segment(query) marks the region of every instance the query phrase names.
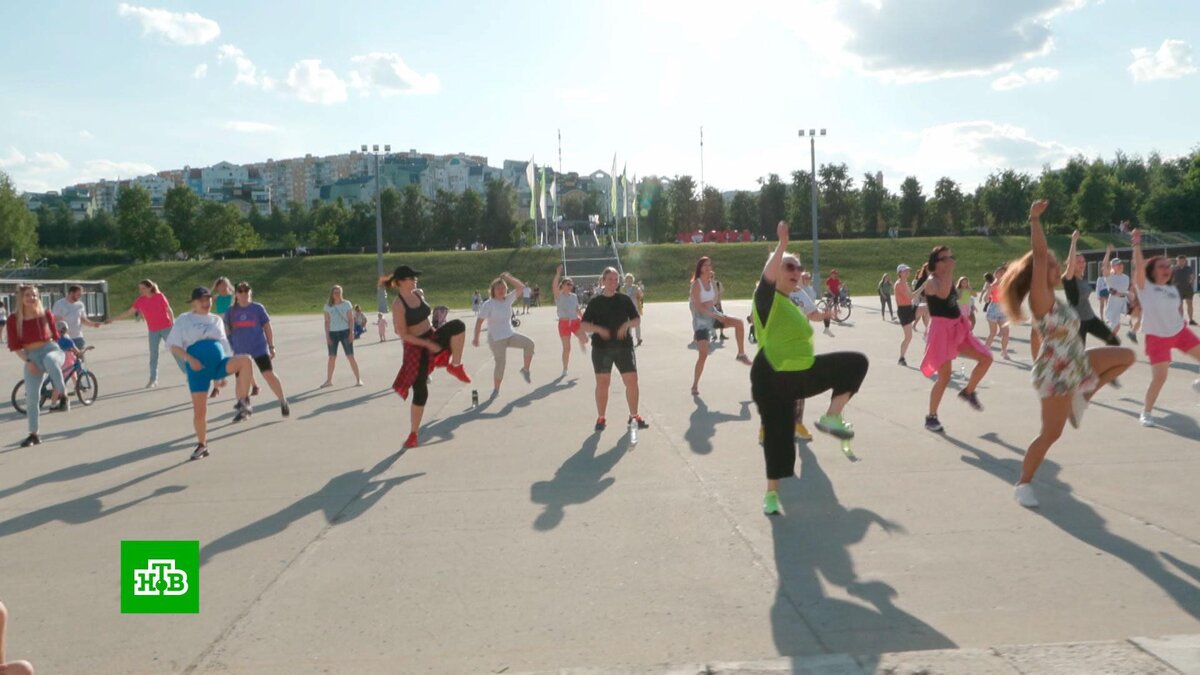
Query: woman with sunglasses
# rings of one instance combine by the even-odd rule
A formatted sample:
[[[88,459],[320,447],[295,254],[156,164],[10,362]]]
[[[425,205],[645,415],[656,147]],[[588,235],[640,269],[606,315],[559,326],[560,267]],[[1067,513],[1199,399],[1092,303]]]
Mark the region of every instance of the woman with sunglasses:
[[[1132,231],[1134,286],[1142,308],[1142,326],[1145,336],[1144,348],[1152,367],[1152,378],[1145,396],[1144,407],[1139,419],[1143,426],[1150,427],[1155,425],[1152,410],[1170,371],[1172,349],[1177,349],[1200,362],[1200,340],[1188,325],[1183,313],[1180,293],[1172,283],[1173,271],[1169,258],[1156,255],[1145,261],[1141,248],[1141,232],[1137,229]],[[1193,389],[1200,393],[1200,379],[1193,382]]]
[[[976,392],[977,388],[993,361],[990,351],[973,333],[969,319],[963,315],[958,300],[958,291],[954,276],[956,261],[949,247],[943,245],[933,248],[927,264],[929,276],[918,290],[925,297],[931,319],[926,336],[926,351],[920,370],[927,377],[938,374],[930,393],[929,412],[925,420],[925,428],[930,431],[945,432],[938,418],[938,408],[953,373],[953,360],[959,355],[977,361],[967,383],[957,396],[976,410],[982,410]]]
[[[552,283],[552,289],[555,301],[558,321],[558,332],[562,345],[562,378],[567,377],[570,357],[570,339],[573,334],[577,338],[581,351],[586,351],[587,345],[587,337],[581,328],[581,322],[582,312],[579,306],[579,298],[575,291],[575,284],[570,277],[562,278],[563,267],[560,263],[557,267]]]
[[[856,352],[839,352],[815,354],[814,331],[804,311],[789,299],[789,294],[800,288],[801,268],[798,258],[786,252],[789,226],[782,220],[777,227],[778,245],[764,268],[753,298],[753,320],[760,347],[750,372],[752,397],[758,409],[764,434],[763,445],[766,468],[767,486],[763,507],[765,515],[781,514],[778,492],[780,480],[795,475],[796,450],[794,437],[795,401],[816,396],[831,389],[832,397],[826,413],[816,421],[817,429],[841,439],[854,438],[853,427],[843,419],[842,412],[849,399],[858,391],[869,367],[867,356]]]

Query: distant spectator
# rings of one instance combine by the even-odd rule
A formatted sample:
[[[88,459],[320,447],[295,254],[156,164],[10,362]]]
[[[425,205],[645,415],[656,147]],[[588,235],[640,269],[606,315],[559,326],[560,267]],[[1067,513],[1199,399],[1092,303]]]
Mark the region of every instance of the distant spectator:
[[[354,329],[355,339],[361,338],[364,333],[365,333],[368,322],[367,318],[362,310],[361,305],[355,303],[354,308]]]
[[[380,342],[386,342],[386,335],[387,321],[382,312],[379,311],[376,324],[378,328],[379,338]]]
[[[0,344],[4,341],[8,316],[8,311],[6,302],[4,300],[0,300]]]
[[[472,301],[472,309],[474,314],[478,315],[481,306],[483,301],[479,292],[480,291],[475,290],[473,294]]]

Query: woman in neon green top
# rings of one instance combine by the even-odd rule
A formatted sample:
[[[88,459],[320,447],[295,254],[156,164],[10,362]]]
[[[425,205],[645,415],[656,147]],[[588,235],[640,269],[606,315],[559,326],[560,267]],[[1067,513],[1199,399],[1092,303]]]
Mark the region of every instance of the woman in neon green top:
[[[766,464],[767,490],[764,500],[764,514],[773,515],[781,512],[777,490],[781,479],[795,475],[794,406],[796,400],[809,398],[832,389],[832,398],[827,412],[816,423],[818,430],[843,439],[854,438],[853,428],[842,419],[842,410],[853,394],[857,393],[869,367],[867,356],[856,352],[842,352],[815,354],[812,327],[804,312],[788,298],[800,285],[801,267],[797,258],[786,252],[788,241],[788,225],[782,221],[777,226],[778,246],[764,268],[753,300],[753,319],[760,348],[751,368],[752,397],[759,411],[764,433],[763,445]]]

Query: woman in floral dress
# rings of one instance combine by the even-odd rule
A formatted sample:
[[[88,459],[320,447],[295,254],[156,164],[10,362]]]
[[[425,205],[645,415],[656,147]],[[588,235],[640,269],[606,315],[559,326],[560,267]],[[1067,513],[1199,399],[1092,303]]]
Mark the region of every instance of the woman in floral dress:
[[[1010,264],[1001,282],[999,298],[1010,321],[1019,321],[1022,317],[1022,304],[1028,295],[1035,333],[1042,345],[1034,345],[1033,383],[1041,402],[1041,427],[1039,435],[1028,446],[1014,495],[1020,505],[1030,508],[1039,506],[1031,483],[1048,450],[1060,436],[1068,419],[1077,428],[1089,399],[1099,388],[1116,378],[1135,361],[1133,350],[1119,347],[1098,347],[1087,351],[1079,334],[1080,320],[1073,308],[1056,299],[1055,292],[1061,273],[1059,264],[1048,248],[1039,217],[1049,204],[1045,199],[1032,203],[1030,214],[1032,251]]]

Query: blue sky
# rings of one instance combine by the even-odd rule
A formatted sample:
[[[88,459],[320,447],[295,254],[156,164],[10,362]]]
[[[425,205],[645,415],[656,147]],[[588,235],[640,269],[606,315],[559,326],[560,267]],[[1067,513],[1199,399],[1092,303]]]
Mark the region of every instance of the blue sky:
[[[0,13],[0,53],[11,67],[0,71],[0,167],[24,190],[57,189],[77,181],[134,176],[154,170],[348,151],[364,142],[437,153],[464,152],[485,155],[493,165],[531,157],[557,165],[556,130],[562,129],[564,169],[584,172],[611,167],[613,153],[632,175],[700,175],[699,127],[704,126],[705,182],[723,189],[753,189],[761,176],[808,167],[808,147],[797,138],[797,128],[827,127],[830,135],[817,141],[818,162],[846,162],[855,176],[881,170],[893,191],[911,173],[930,190],[938,176],[949,175],[971,188],[993,170],[1058,165],[1073,153],[1110,157],[1114,153],[1179,155],[1197,146],[1194,117],[1200,106],[1200,3],[1177,0],[763,0],[759,2],[658,1],[457,3],[381,2],[110,2],[57,1],[5,4]]]

